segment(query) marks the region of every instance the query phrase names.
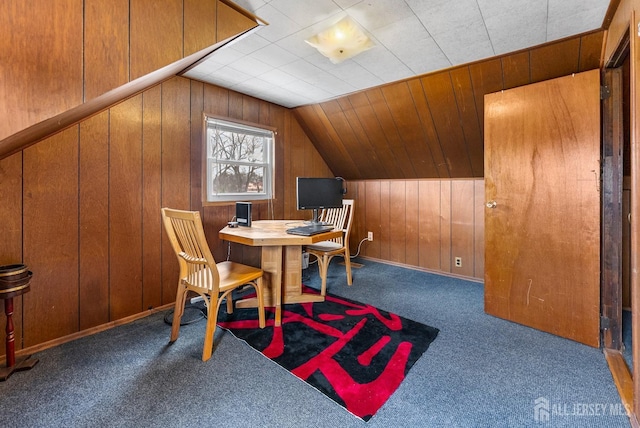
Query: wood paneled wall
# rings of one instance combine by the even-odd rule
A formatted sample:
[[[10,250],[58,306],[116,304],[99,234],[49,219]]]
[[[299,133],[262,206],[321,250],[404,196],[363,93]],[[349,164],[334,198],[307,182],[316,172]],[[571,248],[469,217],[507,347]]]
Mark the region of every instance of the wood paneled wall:
[[[604,36],[604,30],[544,45],[528,50],[486,60],[366,90],[318,104],[299,107],[294,109],[303,127],[333,171],[348,180],[380,179],[451,178],[483,178],[483,111],[484,95],[490,93],[583,71],[599,68]]]
[[[295,211],[295,177],[299,175],[332,176],[331,172],[302,130],[290,110],[224,89],[184,78],[175,77],[43,141],[0,161],[0,216],[3,238],[0,242],[0,264],[25,263],[34,273],[30,292],[15,299],[16,349],[34,346],[130,316],[174,301],[178,265],[161,225],[160,207],[203,210],[208,239],[218,261],[227,257],[227,246],[218,240],[217,233],[234,215],[235,204],[202,206],[202,122],[204,112],[268,125],[277,129],[275,183],[276,197],[271,203],[254,203],[254,218],[304,217],[307,213]],[[257,257],[234,247],[232,257]]]
[[[3,83],[0,87],[0,117],[6,118],[0,122],[0,140],[33,124],[83,103],[83,66],[82,62],[83,44],[83,0],[55,0],[38,3],[37,7],[31,2],[16,0],[3,3],[0,24],[3,36],[0,40],[0,50],[2,54],[1,70]]]
[[[357,249],[358,243],[367,237],[367,232],[372,231],[374,236],[373,242],[364,242],[359,253],[365,257],[382,260],[432,271],[442,272],[482,280],[484,272],[484,179],[421,180],[371,180],[349,181],[347,197],[355,200],[355,218],[350,240],[352,255]],[[463,261],[461,267],[456,267],[454,261],[457,256]]]
[[[37,5],[19,0],[4,2],[0,22],[3,33],[0,44],[2,54],[1,71],[3,83],[0,87],[0,117],[11,118],[0,122],[0,141],[24,129],[76,107],[109,91],[257,25],[255,21],[220,0],[165,0],[160,8],[156,2],[145,0],[60,0],[40,1]]]

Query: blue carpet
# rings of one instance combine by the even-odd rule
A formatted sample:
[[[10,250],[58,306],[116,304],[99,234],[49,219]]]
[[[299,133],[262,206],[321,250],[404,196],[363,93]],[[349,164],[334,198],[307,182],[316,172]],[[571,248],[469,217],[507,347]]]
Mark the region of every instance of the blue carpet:
[[[171,327],[163,322],[164,312],[38,353],[39,363],[33,370],[14,374],[7,382],[0,383],[0,427],[212,427],[221,425],[235,427],[527,427],[625,427],[629,425],[602,351],[483,314],[483,284],[362,260],[363,267],[353,270],[353,286],[347,287],[344,269],[337,259],[330,264],[328,292],[362,302],[440,329],[438,338],[414,365],[399,388],[369,422],[361,421],[230,334],[218,329],[215,338],[217,345],[210,362],[200,361],[204,328],[203,321],[181,327],[181,336],[171,347],[167,344]],[[308,285],[319,289],[320,283],[313,264],[305,273]]]
[[[622,329],[623,337],[623,351],[622,349],[623,356],[631,372],[633,369],[632,342],[632,312],[628,310],[622,310],[623,320],[623,325]]]

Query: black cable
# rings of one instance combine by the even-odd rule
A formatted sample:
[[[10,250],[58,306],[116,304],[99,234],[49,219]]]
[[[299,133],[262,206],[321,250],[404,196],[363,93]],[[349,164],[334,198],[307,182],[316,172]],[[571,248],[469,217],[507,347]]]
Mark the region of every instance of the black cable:
[[[195,305],[189,303],[185,305],[183,316],[181,317],[180,326],[191,324],[199,321],[206,318],[206,308],[201,308]],[[172,324],[174,309],[167,311],[164,317],[164,322],[172,326]],[[186,317],[187,313],[191,313],[192,315]],[[191,309],[195,309],[197,311],[191,311]]]

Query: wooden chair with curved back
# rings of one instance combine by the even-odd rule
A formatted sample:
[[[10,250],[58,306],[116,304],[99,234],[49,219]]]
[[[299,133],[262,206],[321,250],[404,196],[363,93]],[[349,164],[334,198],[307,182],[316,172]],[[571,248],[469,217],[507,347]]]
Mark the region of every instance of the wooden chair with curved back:
[[[317,258],[319,274],[322,280],[321,291],[321,295],[326,295],[326,287],[328,266],[333,257],[337,255],[343,255],[346,267],[347,281],[348,285],[352,285],[352,278],[349,247],[349,239],[353,217],[354,204],[354,200],[350,199],[343,199],[343,204],[342,208],[336,208],[324,209],[320,216],[320,221],[328,223],[334,226],[334,229],[341,229],[343,233],[341,237],[306,246],[306,250]]]
[[[199,211],[186,211],[167,208],[161,208],[164,227],[179,262],[180,270],[170,342],[174,342],[179,336],[180,321],[183,314],[188,291],[192,291],[203,297],[207,310],[207,320],[202,358],[205,362],[211,357],[218,312],[221,302],[226,299],[228,313],[233,311],[232,291],[246,284],[251,284],[255,290],[257,295],[260,329],[265,327],[265,318],[262,294],[262,277],[263,273],[261,269],[229,261],[216,263],[206,240]]]

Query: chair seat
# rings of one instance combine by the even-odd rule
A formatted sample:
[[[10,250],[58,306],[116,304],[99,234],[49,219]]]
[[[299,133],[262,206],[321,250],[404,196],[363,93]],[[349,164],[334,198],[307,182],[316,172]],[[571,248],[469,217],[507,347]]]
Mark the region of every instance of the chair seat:
[[[223,292],[228,289],[236,287],[240,284],[245,284],[255,280],[261,277],[263,273],[261,269],[229,261],[225,261],[216,264],[220,278],[219,291]],[[182,279],[183,284],[190,286],[208,290],[212,290],[213,286],[212,281],[212,276],[210,273],[202,275],[199,273],[194,273]],[[205,271],[210,271],[209,267],[204,267]]]
[[[263,271],[259,268],[254,267],[229,261],[217,263],[218,270],[220,277],[220,290],[225,292],[225,289],[237,286],[239,284],[244,284],[255,280],[263,275]]]
[[[332,241],[323,241],[310,245],[306,246],[306,249],[311,251],[328,252],[341,249],[344,247],[340,244]]]

